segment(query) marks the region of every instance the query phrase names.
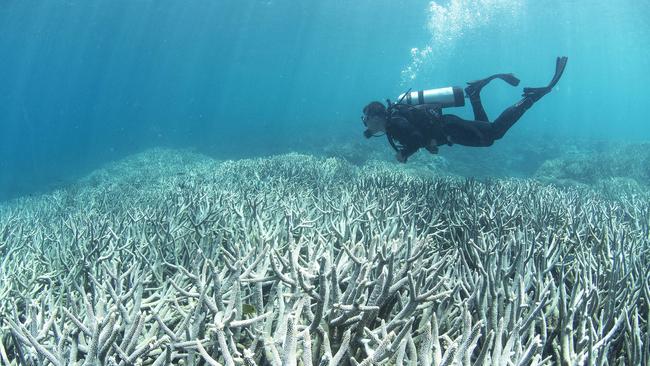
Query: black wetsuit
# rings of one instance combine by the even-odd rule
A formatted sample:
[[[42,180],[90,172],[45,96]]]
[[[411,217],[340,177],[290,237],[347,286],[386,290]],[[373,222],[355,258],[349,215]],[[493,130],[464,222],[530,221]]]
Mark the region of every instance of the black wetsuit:
[[[421,148],[428,146],[431,140],[435,139],[437,145],[447,145],[458,144],[466,146],[479,147],[491,146],[495,140],[500,139],[507,131],[524,113],[533,103],[533,99],[526,97],[504,111],[494,122],[490,123],[481,103],[480,94],[470,98],[475,118],[474,121],[465,120],[453,114],[442,114],[440,109],[433,105],[427,105],[409,106],[400,104],[394,105],[385,131],[389,142],[393,148],[407,158]]]
[[[402,104],[397,104],[389,107],[386,134],[392,147],[403,155],[405,160],[420,148],[429,147],[434,138],[437,146],[457,144],[475,147],[484,147],[491,146],[495,140],[502,138],[505,134],[535,102],[551,91],[562,75],[568,60],[566,56],[556,58],[556,67],[554,76],[547,86],[536,88],[524,88],[523,99],[505,110],[494,122],[490,123],[480,100],[480,91],[487,83],[496,78],[501,79],[513,86],[518,86],[519,80],[512,74],[496,74],[484,79],[471,82],[465,90],[471,102],[475,120],[469,121],[452,114],[441,114],[442,110],[434,105],[426,105],[410,106]]]

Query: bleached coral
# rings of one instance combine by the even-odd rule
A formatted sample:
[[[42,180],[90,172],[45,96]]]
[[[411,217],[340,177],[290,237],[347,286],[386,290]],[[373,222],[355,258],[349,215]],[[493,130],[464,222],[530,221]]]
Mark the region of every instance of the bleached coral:
[[[650,291],[650,204],[635,195],[612,203],[573,188],[562,190],[523,180],[482,181],[422,177],[404,170],[355,168],[337,159],[321,159],[293,154],[265,159],[194,164],[181,174],[169,174],[134,190],[111,184],[78,187],[73,201],[56,194],[23,203],[3,212],[0,224],[0,312],[2,319],[0,356],[5,364],[41,365],[224,364],[318,365],[359,364],[523,364],[648,363]]]

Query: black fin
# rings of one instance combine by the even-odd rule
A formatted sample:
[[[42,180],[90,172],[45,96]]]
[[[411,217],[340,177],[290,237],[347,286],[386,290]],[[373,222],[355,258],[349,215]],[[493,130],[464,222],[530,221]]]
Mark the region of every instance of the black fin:
[[[556,69],[555,74],[551,82],[548,87],[552,89],[557,83],[561,77],[568,61],[568,57],[564,56],[562,57],[558,57],[556,61]]]
[[[556,68],[554,76],[548,85],[546,87],[528,88],[530,87],[525,88],[522,96],[527,97],[531,97],[534,101],[538,100],[553,89],[561,77],[563,73],[567,63],[568,59],[566,56],[556,58]]]
[[[511,73],[507,73],[509,74],[500,74],[500,76],[499,77],[510,85],[513,86],[518,86],[520,82],[520,80]]]
[[[485,86],[493,80],[497,78],[502,80],[512,86],[518,86],[520,81],[520,80],[511,73],[505,74],[495,74],[486,78],[469,82],[467,83],[468,85],[465,90],[467,97],[471,98],[477,96],[480,92],[484,86]]]

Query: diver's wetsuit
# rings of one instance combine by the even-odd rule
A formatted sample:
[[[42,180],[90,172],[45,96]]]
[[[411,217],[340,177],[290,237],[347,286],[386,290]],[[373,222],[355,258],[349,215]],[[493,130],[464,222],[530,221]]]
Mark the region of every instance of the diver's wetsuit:
[[[398,104],[393,107],[393,111],[387,125],[386,132],[389,143],[406,158],[413,154],[420,148],[426,147],[432,139],[436,140],[437,145],[446,145],[457,144],[475,147],[484,147],[491,146],[494,141],[503,137],[510,127],[515,124],[524,113],[535,101],[530,97],[526,97],[514,105],[506,109],[494,122],[490,123],[482,106],[479,93],[470,97],[475,119],[474,121],[465,120],[453,114],[440,114],[441,110],[434,105],[407,106]]]
[[[507,109],[492,123],[490,123],[480,100],[480,90],[493,79],[499,78],[514,86],[519,85],[519,80],[513,74],[496,74],[484,79],[471,82],[465,90],[470,100],[474,114],[475,121],[469,121],[452,114],[442,114],[440,108],[435,105],[423,105],[411,106],[399,103],[391,106],[388,110],[386,133],[389,142],[394,149],[402,154],[405,160],[420,148],[427,147],[432,151],[431,141],[435,140],[435,145],[454,144],[476,147],[483,147],[490,146],[505,134],[535,102],[551,91],[559,80],[565,68],[568,57],[557,57],[555,75],[547,86],[536,88],[524,88],[523,99]]]
[[[447,137],[443,128],[443,121],[441,117],[440,109],[432,105],[426,105],[410,106],[398,104],[394,105],[386,126],[386,135],[391,146],[397,151],[402,153],[405,158],[407,158],[419,149],[427,146],[434,138],[439,144],[447,142]]]
[[[442,114],[440,109],[433,105],[426,105],[410,106],[399,104],[393,105],[393,110],[386,126],[386,135],[390,144],[406,158],[412,155],[419,149],[428,146],[431,140],[435,138],[437,146],[457,144],[466,146],[481,147],[490,146],[504,135],[535,102],[533,97],[527,96],[507,109],[493,122],[489,121],[482,104],[480,93],[469,95],[474,113],[474,121],[465,120],[453,114]]]
[[[494,122],[489,121],[480,101],[480,96],[470,98],[474,114],[475,120],[471,121],[464,120],[453,114],[443,115],[443,121],[444,129],[451,142],[467,146],[482,147],[491,146],[495,140],[502,138],[505,134],[533,104],[532,98],[526,97],[504,110]]]

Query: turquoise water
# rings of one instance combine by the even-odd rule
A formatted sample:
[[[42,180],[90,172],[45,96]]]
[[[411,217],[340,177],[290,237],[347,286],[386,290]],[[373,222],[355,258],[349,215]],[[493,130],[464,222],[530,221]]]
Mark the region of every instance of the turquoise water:
[[[569,65],[556,90],[531,109],[504,139],[504,144],[525,144],[539,136],[570,141],[578,139],[613,143],[650,140],[647,112],[650,53],[650,3],[642,1],[538,1],[526,0],[376,1],[364,0],[348,2],[270,0],[212,1],[205,0],[30,1],[6,0],[0,6],[0,200],[38,192],[69,182],[108,162],[153,147],[189,148],[222,158],[268,155],[290,151],[313,150],[361,139],[360,110],[368,101],[392,98],[408,88],[420,89],[459,84],[497,72],[513,72],[523,80],[519,89],[495,83],[483,93],[489,116],[494,116],[519,98],[522,86],[543,86],[551,77],[556,55],[568,55]],[[470,118],[469,107],[453,112]]]
[[[592,364],[650,365],[650,129],[646,121],[648,73],[650,4],[646,2],[495,0],[406,1],[188,0],[0,0],[0,358],[2,365],[214,364],[303,365],[322,364]],[[548,84],[558,55],[568,55],[569,65],[556,88],[532,107],[505,137],[486,149],[443,145],[436,156],[423,149],[401,165],[385,138],[365,139],[359,117],[368,101],[394,98],[404,91],[458,85],[496,73],[514,72],[522,81],[517,88],[495,80],[482,93],[490,118],[520,99],[522,87]],[[445,110],[471,119],[468,106]]]

